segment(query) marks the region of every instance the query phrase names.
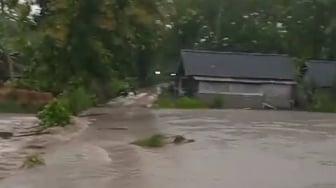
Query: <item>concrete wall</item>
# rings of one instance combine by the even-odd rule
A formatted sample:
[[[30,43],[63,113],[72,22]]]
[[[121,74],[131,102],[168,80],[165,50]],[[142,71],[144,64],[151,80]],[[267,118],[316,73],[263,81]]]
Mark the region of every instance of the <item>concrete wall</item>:
[[[216,82],[210,82],[200,81],[198,93],[199,97],[208,102],[217,95],[223,95],[225,103],[225,107],[247,107],[254,108],[262,106],[262,103],[267,103],[278,108],[291,108],[293,104],[294,95],[293,90],[294,87],[292,85],[272,84],[254,84],[238,83]]]
[[[261,90],[264,94],[265,98],[264,97],[264,102],[265,102],[279,108],[284,108],[288,109],[293,107],[294,103],[294,86],[290,85],[272,84],[262,84],[261,86]]]

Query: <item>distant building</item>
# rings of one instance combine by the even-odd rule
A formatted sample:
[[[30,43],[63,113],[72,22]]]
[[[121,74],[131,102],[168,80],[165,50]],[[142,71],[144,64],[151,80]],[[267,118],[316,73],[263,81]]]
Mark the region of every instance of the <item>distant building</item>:
[[[311,87],[316,89],[329,88],[336,87],[336,61],[313,60],[311,60],[306,62],[307,71],[305,75],[305,81],[312,85],[311,86]]]
[[[1,53],[0,56],[0,81],[5,81],[11,78],[21,78],[23,75],[24,70],[25,72],[25,66],[22,65],[14,61],[15,59],[16,61],[16,56],[14,55],[11,56],[12,60],[12,68],[10,65],[8,60],[5,60],[5,59]]]
[[[224,102],[224,106],[230,108],[261,108],[264,106],[268,106],[287,109],[292,107],[294,103],[294,92],[296,84],[295,79],[295,70],[290,58],[284,55],[257,54],[247,53],[225,52],[204,51],[192,50],[181,50],[182,61],[177,76],[177,90],[180,95],[194,95],[207,102],[211,102],[218,96],[222,97]]]

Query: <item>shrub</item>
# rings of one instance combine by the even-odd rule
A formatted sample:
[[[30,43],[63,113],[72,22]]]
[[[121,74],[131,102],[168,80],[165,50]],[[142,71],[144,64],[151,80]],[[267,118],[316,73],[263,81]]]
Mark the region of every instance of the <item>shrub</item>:
[[[188,97],[184,96],[186,97],[181,97],[176,100],[175,105],[176,108],[188,109],[201,108],[206,108],[207,106],[200,100],[196,98],[190,97]]]
[[[157,148],[162,147],[165,145],[164,138],[165,137],[159,134],[155,134],[157,135],[150,136],[150,137],[138,140],[132,143],[133,144],[143,147]]]
[[[69,124],[70,124],[71,118],[69,111],[68,111],[58,99],[55,99],[52,101],[44,107],[42,111],[39,112],[37,116],[40,121],[40,123],[42,126],[53,127],[61,126],[63,127]]]
[[[76,115],[81,112],[88,109],[89,108],[94,104],[94,97],[87,92],[84,88],[79,88],[63,93],[60,97],[59,95],[59,99],[65,108],[74,115]]]
[[[222,96],[218,96],[216,97],[215,97],[211,104],[210,103],[209,107],[215,109],[219,109],[223,108],[224,104],[224,100]]]

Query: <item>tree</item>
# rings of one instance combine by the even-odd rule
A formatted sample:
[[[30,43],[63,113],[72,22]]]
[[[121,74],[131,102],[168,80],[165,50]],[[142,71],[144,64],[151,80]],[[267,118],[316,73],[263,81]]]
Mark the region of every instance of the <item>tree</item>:
[[[12,80],[14,77],[14,67],[22,67],[16,64],[19,59],[17,55],[23,59],[25,59],[21,57],[25,54],[19,52],[23,52],[27,50],[31,44],[30,38],[32,38],[32,34],[30,31],[30,27],[32,23],[29,18],[30,12],[30,3],[21,3],[21,4],[14,0],[8,1],[2,0],[0,3],[0,58],[2,75],[8,75]]]
[[[166,46],[171,47],[163,53],[168,54],[168,58],[177,59],[180,48],[186,48],[227,51],[259,52],[288,54],[295,57],[302,58],[331,59],[335,57],[336,15],[334,10],[336,6],[336,2],[331,0],[276,0],[272,1],[260,0],[228,0],[224,1],[220,0],[182,0],[175,1],[176,13],[174,20],[174,24],[173,33],[169,35]]]
[[[167,17],[164,13],[166,4],[162,1],[153,2],[151,1],[131,1],[109,0],[99,0],[95,1],[87,0],[77,1],[58,0],[49,2],[43,1],[42,14],[36,18],[38,25],[38,31],[43,34],[43,40],[35,55],[35,62],[32,74],[35,78],[40,77],[52,84],[47,87],[55,88],[55,92],[60,92],[70,82],[88,86],[93,82],[105,85],[110,81],[111,77],[116,77],[123,78],[131,76],[136,76],[140,78],[146,75],[150,66],[150,52],[158,46],[160,36],[163,30],[165,21]]]

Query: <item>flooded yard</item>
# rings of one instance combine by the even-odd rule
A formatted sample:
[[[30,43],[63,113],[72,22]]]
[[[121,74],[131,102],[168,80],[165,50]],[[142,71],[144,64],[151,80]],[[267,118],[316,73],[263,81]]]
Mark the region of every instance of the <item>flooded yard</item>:
[[[25,132],[29,131],[33,127],[36,125],[36,118],[32,116],[28,115],[1,114],[0,117],[0,175],[0,179],[5,178],[13,174],[15,170],[19,169],[22,164],[26,154],[23,148],[33,139],[30,137],[15,137],[21,135]]]
[[[176,147],[172,146],[156,151],[148,151],[143,153],[143,158],[146,162],[146,176],[151,182],[151,187],[177,187],[181,188],[186,187],[202,188],[207,187],[220,188],[224,187],[237,188],[255,187],[262,188],[336,188],[336,116],[332,114],[325,114],[298,112],[254,111],[235,110],[213,111],[202,110],[187,111],[163,110],[155,112],[158,118],[158,127],[163,132],[173,134],[181,134],[196,140],[197,142]]]
[[[207,187],[218,188],[228,187],[235,188],[336,188],[336,116],[332,114],[309,113],[304,112],[270,111],[227,110],[152,110],[136,107],[121,107],[116,109],[109,108],[105,110],[106,114],[94,118],[89,129],[80,137],[70,142],[50,149],[45,156],[47,166],[24,172],[0,182],[0,187],[17,188],[44,188],[46,184],[51,188],[109,188],[113,187],[134,188],[184,188],[188,187],[201,188]],[[160,149],[146,149],[129,144],[134,140],[156,133],[162,133],[170,135],[181,135],[196,140],[192,143],[177,145],[170,144]],[[128,130],[116,130],[115,127],[126,127]]]

